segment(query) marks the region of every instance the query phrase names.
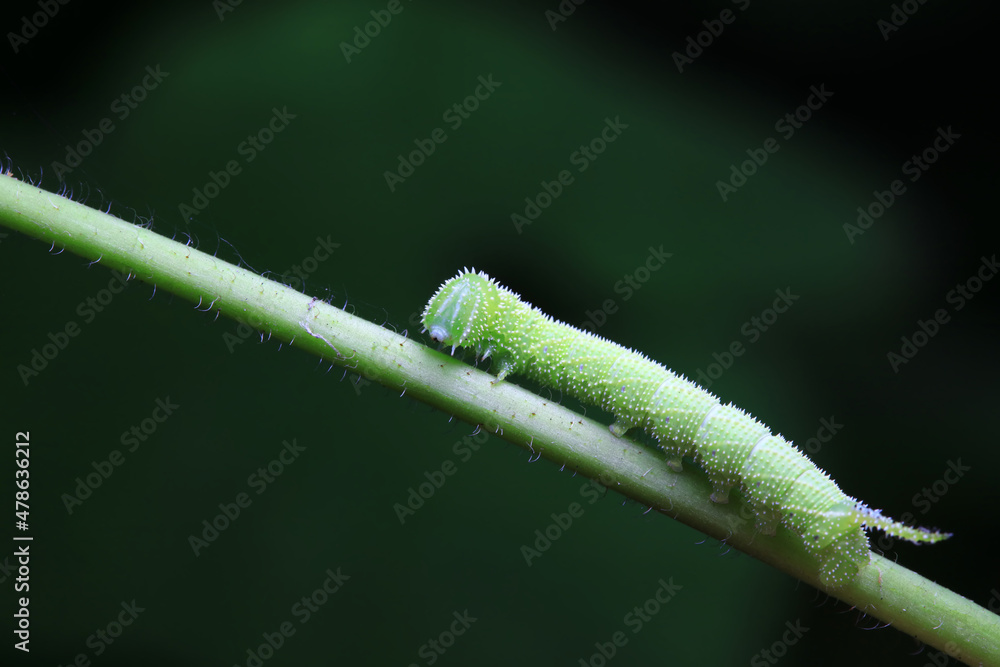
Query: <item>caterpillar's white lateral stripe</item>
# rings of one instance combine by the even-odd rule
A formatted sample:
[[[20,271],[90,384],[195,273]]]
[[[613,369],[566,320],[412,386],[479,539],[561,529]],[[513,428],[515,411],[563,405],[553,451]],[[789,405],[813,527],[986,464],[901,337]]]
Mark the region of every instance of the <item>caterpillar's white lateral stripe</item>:
[[[657,388],[652,397],[650,403],[654,410],[659,407],[663,399],[658,402],[656,400],[659,396],[662,390],[669,385],[673,384],[674,382],[673,378],[668,378],[661,383]]]
[[[609,378],[616,378],[615,370],[621,360],[625,358],[629,354],[626,352],[624,352],[618,356],[618,357],[612,365],[607,374]]]
[[[705,416],[695,435],[696,440],[699,437],[711,418],[722,406],[721,404],[717,404],[709,410],[709,411]]]
[[[752,460],[754,454],[759,446],[764,442],[770,438],[775,437],[770,433],[761,437],[760,437],[750,450],[747,455],[747,460]]]

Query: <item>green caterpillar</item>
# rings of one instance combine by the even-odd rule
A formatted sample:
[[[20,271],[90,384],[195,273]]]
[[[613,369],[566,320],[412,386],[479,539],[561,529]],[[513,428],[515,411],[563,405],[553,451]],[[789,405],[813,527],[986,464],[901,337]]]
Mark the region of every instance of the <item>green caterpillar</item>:
[[[689,456],[705,470],[713,487],[712,502],[727,503],[730,489],[739,486],[756,517],[756,527],[765,534],[774,535],[779,523],[802,538],[805,549],[820,560],[820,579],[828,586],[841,586],[870,562],[869,543],[864,528],[882,530],[887,534],[916,543],[935,543],[951,535],[903,525],[843,493],[833,480],[790,443],[738,407],[721,404],[718,398],[698,385],[637,352],[549,317],[484,274],[465,270],[443,284],[428,303],[423,315],[423,325],[433,341],[453,346],[473,346],[482,358],[493,357],[499,381],[511,373],[522,375],[612,413],[615,419],[609,430],[617,437],[638,426],[657,439],[674,471],[682,471],[682,457]]]

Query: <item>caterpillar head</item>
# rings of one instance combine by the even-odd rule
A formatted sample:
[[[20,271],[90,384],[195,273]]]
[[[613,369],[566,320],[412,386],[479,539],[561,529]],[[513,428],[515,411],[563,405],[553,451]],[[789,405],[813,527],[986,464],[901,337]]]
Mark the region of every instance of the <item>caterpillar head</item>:
[[[444,283],[429,301],[423,313],[423,325],[433,341],[452,345],[453,351],[457,346],[480,345],[490,328],[492,316],[496,313],[500,287],[483,272],[464,270]]]

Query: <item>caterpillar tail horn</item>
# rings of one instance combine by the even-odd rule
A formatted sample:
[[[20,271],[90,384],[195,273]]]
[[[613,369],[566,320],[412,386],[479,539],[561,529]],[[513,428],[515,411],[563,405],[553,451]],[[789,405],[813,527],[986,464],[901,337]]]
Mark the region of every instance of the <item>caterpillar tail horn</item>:
[[[935,543],[949,538],[953,534],[939,532],[920,527],[909,526],[883,515],[879,510],[874,510],[866,507],[860,510],[863,516],[863,523],[866,527],[879,530],[891,536],[917,544],[924,543]]]

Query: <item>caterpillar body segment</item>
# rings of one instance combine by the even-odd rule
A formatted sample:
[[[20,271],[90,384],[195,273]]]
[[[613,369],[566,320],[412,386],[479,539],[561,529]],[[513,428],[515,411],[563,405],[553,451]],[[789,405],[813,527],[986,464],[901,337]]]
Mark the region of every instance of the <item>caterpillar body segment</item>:
[[[425,308],[422,322],[434,341],[455,347],[473,346],[481,357],[493,357],[499,381],[511,374],[519,374],[608,411],[616,417],[610,432],[619,437],[637,426],[655,438],[666,453],[669,466],[680,473],[684,456],[690,457],[705,471],[713,486],[711,501],[725,503],[732,488],[739,487],[756,516],[756,527],[771,536],[780,524],[801,538],[806,550],[819,559],[821,580],[830,587],[845,583],[870,561],[869,544],[864,528],[874,528],[913,542],[937,542],[950,536],[898,523],[842,492],[833,480],[793,445],[735,405],[722,405],[715,395],[642,354],[549,317],[482,273],[462,271],[440,287]]]

